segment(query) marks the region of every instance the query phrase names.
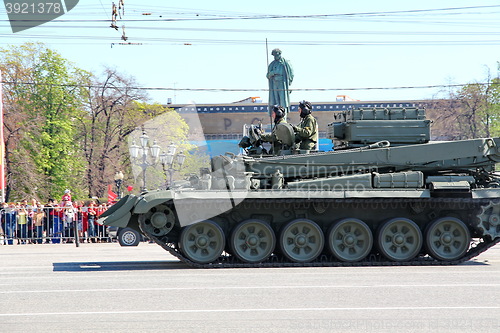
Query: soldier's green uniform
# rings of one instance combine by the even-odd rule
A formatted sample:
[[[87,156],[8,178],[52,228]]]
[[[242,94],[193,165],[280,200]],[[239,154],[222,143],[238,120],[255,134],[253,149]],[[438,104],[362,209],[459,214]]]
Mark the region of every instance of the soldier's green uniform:
[[[275,155],[279,155],[281,151],[283,148],[283,143],[277,139],[276,130],[278,125],[281,124],[286,124],[285,118],[281,118],[276,122],[274,126],[271,134],[264,134],[261,136],[261,140],[265,142],[270,142],[273,144],[272,149],[272,153]]]
[[[318,127],[316,119],[310,114],[309,114],[304,117],[298,125],[294,128],[296,132],[296,141],[300,141],[299,149],[306,150],[313,150],[317,149],[316,145],[318,141]]]

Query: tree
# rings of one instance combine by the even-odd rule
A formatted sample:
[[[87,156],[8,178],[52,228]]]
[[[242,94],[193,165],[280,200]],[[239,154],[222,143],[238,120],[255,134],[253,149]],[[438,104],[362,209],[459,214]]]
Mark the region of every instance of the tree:
[[[477,138],[487,135],[488,129],[488,118],[486,110],[486,104],[487,100],[484,86],[480,84],[475,83],[473,84],[469,84],[463,87],[453,96],[458,103],[458,111],[456,114],[456,124],[463,139]]]
[[[444,139],[467,139],[500,135],[500,76],[497,72],[497,77],[492,79],[489,73],[485,83],[470,83],[454,91],[450,91],[448,98],[434,102],[429,111],[430,118],[435,119],[435,124],[433,128],[433,133]]]
[[[130,184],[134,183],[137,176],[137,165],[131,164],[129,153],[129,147],[135,137],[138,143],[138,138],[142,133],[142,129],[146,129],[151,137],[162,143],[167,142],[176,142],[186,152],[196,147],[187,142],[187,136],[188,126],[177,113],[159,104],[147,104],[147,94],[135,88],[138,85],[133,78],[121,74],[115,69],[105,68],[101,77],[91,77],[87,83],[85,110],[77,117],[79,146],[86,165],[85,180],[85,187],[88,197],[103,197],[109,184],[113,184],[113,177],[117,171],[122,171],[127,176],[123,183]],[[158,188],[164,181],[164,175],[158,163],[156,168],[152,168],[148,170],[156,180],[153,187]],[[189,154],[186,163],[190,170],[203,163],[205,158]],[[163,148],[167,148],[166,143]]]
[[[180,171],[177,165],[174,165],[176,170],[173,179],[179,179],[184,177],[189,174],[198,173],[200,167],[209,167],[209,159],[208,155],[200,153],[197,146],[189,142],[189,127],[185,120],[175,111],[159,104],[135,103],[136,110],[141,114],[146,114],[150,119],[137,127],[129,136],[128,141],[129,148],[133,144],[139,144],[140,140],[140,135],[145,131],[150,139],[151,143],[156,142],[162,149],[162,153],[166,153],[169,145],[174,144],[177,148],[177,153],[183,152],[187,157]],[[169,177],[162,165],[158,161],[157,165],[147,168],[147,187],[151,189],[165,188],[165,185]],[[142,185],[142,170],[137,161],[131,161],[131,173],[134,177],[134,181]]]
[[[488,77],[488,85],[486,91],[487,100],[488,130],[488,136],[500,136],[500,62],[497,62],[497,73],[495,78],[491,79],[489,74]]]
[[[83,171],[83,165],[78,157],[74,142],[74,120],[81,109],[83,90],[79,84],[88,74],[42,44],[27,43],[22,45],[0,49],[2,71],[4,75],[4,95],[5,105],[4,121],[6,152],[7,199],[11,196],[16,199],[24,198],[28,196],[46,197],[50,196],[57,197],[67,188],[74,188],[76,193],[79,186],[78,177]]]
[[[134,79],[119,73],[116,69],[106,68],[99,77],[76,67],[57,53],[42,44],[27,43],[18,47],[8,47],[0,50],[0,67],[3,73],[4,85],[4,123],[7,185],[6,196],[16,200],[30,196],[46,199],[50,197],[58,198],[65,188],[70,188],[76,197],[103,196],[116,171],[127,171],[131,180],[132,174],[127,142],[132,132],[150,119],[155,119],[155,125],[164,126],[159,136],[168,136],[168,140],[177,141],[186,152],[194,147],[186,141],[187,125],[176,113],[158,104],[146,104],[147,97],[144,91],[138,89]],[[193,168],[206,159],[190,154],[185,165]],[[157,116],[168,113],[168,120],[160,121]]]
[[[146,96],[142,91],[135,89],[137,85],[134,79],[120,74],[116,69],[106,68],[101,78],[93,77],[88,81],[86,100],[86,111],[78,116],[80,145],[86,165],[85,180],[85,188],[89,197],[102,196],[116,171],[124,170],[127,162],[127,148],[124,143],[127,136],[136,128],[137,124],[145,121],[149,116],[135,107],[135,101],[145,100]]]

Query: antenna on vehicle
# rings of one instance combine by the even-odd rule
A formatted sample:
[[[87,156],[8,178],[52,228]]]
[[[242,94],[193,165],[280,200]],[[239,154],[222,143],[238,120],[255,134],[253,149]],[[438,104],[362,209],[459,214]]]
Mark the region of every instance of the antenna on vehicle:
[[[267,72],[269,64],[269,60],[268,45],[268,41],[266,37],[266,39],[266,72]],[[269,99],[268,101],[268,111],[270,119],[271,127],[271,131],[273,127],[273,125],[271,110],[271,105],[269,103]]]
[[[268,111],[270,119],[271,132],[272,134],[273,128],[272,111],[272,107],[270,104],[270,100],[269,100],[268,101]],[[266,72],[268,71],[269,61],[268,42],[267,37],[266,40],[266,60],[267,64],[266,68]],[[273,149],[273,154],[275,153],[274,150],[274,139],[271,135],[272,139],[271,146]],[[268,100],[269,98],[268,96]],[[269,88],[269,85],[268,86]]]

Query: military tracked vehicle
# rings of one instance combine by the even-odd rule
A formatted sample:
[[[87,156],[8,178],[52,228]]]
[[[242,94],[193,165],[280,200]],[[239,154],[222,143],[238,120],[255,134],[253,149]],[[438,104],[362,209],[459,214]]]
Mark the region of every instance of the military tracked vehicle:
[[[276,139],[284,145],[279,156],[266,155],[267,151],[261,147],[258,129],[252,129],[244,147],[248,154],[218,156],[212,159],[211,166],[186,181],[177,183],[166,190],[152,191],[125,197],[101,216],[100,221],[106,225],[135,228],[180,260],[194,267],[251,267],[457,264],[472,258],[500,241],[500,176],[495,173],[495,165],[500,159],[500,138],[486,138],[456,141],[430,141],[431,120],[426,119],[424,108],[375,108],[349,110],[338,113],[328,128],[328,136],[335,144],[335,150],[327,152],[294,150],[293,130],[280,128]]]

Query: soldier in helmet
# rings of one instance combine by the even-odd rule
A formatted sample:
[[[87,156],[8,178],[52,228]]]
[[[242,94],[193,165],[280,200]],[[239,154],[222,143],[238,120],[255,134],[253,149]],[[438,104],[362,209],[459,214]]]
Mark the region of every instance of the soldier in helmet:
[[[273,109],[272,109],[274,117],[274,126],[271,134],[263,134],[260,139],[264,142],[269,142],[273,143],[272,152],[275,155],[279,155],[282,149],[290,149],[290,146],[285,147],[285,144],[280,136],[279,132],[282,131],[285,126],[291,126],[287,124],[285,119],[286,115],[286,109],[282,106],[274,105]]]
[[[318,138],[318,127],[316,119],[312,115],[312,106],[310,102],[304,100],[299,103],[299,107],[298,109],[300,113],[301,122],[297,125],[293,127],[296,137],[296,142],[300,142],[299,149],[306,150],[316,150],[317,146]]]

